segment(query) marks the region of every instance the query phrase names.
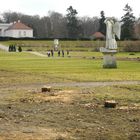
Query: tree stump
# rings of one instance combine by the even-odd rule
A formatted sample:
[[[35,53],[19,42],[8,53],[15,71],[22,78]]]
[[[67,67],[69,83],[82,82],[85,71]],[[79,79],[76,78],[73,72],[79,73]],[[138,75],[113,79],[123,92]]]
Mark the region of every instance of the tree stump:
[[[45,86],[41,88],[41,91],[44,92],[50,92],[51,91],[51,87],[49,86],[47,87]]]
[[[115,108],[117,104],[116,101],[112,100],[108,100],[110,101],[105,101],[104,106],[106,108]]]

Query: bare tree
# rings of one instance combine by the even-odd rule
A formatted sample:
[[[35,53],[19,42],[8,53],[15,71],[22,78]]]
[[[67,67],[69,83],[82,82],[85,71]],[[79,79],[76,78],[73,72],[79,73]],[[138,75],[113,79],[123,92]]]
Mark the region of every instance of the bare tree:
[[[50,12],[49,15],[51,26],[52,37],[55,38],[64,38],[67,34],[66,20],[62,14],[55,12]]]
[[[134,30],[135,28],[135,37],[138,39],[140,39],[140,17],[139,17],[136,22],[135,25]]]
[[[81,18],[82,26],[81,24],[83,31],[83,36],[84,38],[88,38],[94,33],[97,31],[98,31],[99,25],[99,19],[96,17],[91,18],[89,17],[83,17]]]

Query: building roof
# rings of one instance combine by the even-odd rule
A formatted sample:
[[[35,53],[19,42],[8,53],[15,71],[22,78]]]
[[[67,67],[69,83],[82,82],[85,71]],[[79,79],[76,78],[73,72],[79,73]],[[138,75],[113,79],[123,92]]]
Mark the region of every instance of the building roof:
[[[33,29],[29,27],[19,21],[17,22],[15,22],[10,26],[9,27],[7,30],[31,30]]]
[[[105,38],[105,36],[100,32],[95,32],[93,35],[93,37],[97,39],[100,38]]]

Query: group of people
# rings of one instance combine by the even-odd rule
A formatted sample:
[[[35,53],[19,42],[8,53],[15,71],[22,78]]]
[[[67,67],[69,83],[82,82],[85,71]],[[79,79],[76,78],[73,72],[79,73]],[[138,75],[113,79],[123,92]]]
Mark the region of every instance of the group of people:
[[[62,57],[64,57],[64,53],[65,55],[64,50],[61,50],[63,51],[58,50],[58,56],[59,58],[62,52]]]
[[[51,50],[47,52],[48,57],[52,56],[53,58],[54,54],[54,52],[55,51]]]
[[[11,44],[10,46],[9,44],[9,48],[8,51],[11,52],[16,52],[17,51],[16,46],[16,45]],[[20,45],[18,48],[19,53],[20,52],[22,52],[22,49]]]
[[[9,52],[16,52],[16,46],[12,44],[10,45],[9,46]]]
[[[65,51],[63,50],[60,51],[59,49],[57,52],[58,53],[58,57],[60,57],[62,53],[62,57],[66,56],[65,55]],[[47,56],[50,57],[50,56],[53,57],[54,55],[54,50],[50,50],[47,52]],[[69,50],[66,51],[67,55],[69,55]]]

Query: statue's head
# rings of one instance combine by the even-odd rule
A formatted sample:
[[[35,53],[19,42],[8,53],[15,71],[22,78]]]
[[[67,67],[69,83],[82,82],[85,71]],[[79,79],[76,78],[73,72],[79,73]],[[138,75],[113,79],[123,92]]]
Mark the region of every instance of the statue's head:
[[[110,24],[115,24],[117,21],[117,19],[113,17],[107,17],[105,21],[105,23],[108,22],[112,23]]]
[[[117,19],[113,17],[112,16],[112,20],[115,22],[113,23],[117,22]]]

